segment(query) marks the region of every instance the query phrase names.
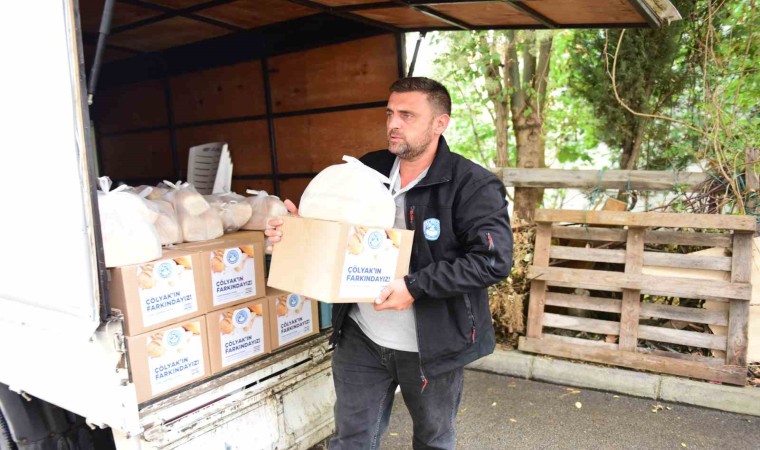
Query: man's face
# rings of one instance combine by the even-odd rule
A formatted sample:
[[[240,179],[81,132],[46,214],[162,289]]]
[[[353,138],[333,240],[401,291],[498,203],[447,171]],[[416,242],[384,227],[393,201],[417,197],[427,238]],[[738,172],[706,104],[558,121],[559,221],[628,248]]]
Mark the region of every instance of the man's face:
[[[419,92],[395,92],[390,95],[387,106],[387,125],[388,149],[399,158],[412,161],[416,159],[426,151],[437,137],[436,132],[436,115],[425,93]]]

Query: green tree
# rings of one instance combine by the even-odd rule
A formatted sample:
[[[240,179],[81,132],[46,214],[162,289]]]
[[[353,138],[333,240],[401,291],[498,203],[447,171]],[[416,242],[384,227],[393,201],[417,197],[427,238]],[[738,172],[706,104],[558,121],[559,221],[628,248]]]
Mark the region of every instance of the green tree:
[[[668,127],[650,128],[651,117],[676,107],[682,93],[689,85],[691,70],[685,62],[693,51],[687,31],[694,4],[691,0],[673,1],[683,16],[687,18],[656,29],[643,29],[625,30],[625,39],[619,40],[622,30],[594,30],[575,33],[569,73],[570,94],[584,98],[590,103],[598,122],[597,137],[612,148],[620,149],[619,165],[621,169],[638,169],[645,140],[649,137],[660,142],[667,133]],[[613,57],[617,55],[614,83],[611,75],[613,70]],[[620,103],[627,105],[631,109],[644,115],[635,115]]]
[[[552,32],[519,31],[504,31],[440,33],[437,42],[444,42],[449,47],[436,60],[441,78],[449,84],[470,114],[468,119],[473,132],[476,153],[482,159],[488,159],[487,151],[482,146],[480,129],[476,124],[476,117],[482,117],[483,111],[491,117],[495,133],[496,149],[493,160],[497,167],[515,166],[529,168],[545,167],[545,143],[544,120],[553,36]],[[536,207],[541,201],[544,190],[532,188],[516,188],[514,202],[515,218],[531,222]],[[509,149],[509,132],[510,122],[513,130],[515,152],[512,159]]]

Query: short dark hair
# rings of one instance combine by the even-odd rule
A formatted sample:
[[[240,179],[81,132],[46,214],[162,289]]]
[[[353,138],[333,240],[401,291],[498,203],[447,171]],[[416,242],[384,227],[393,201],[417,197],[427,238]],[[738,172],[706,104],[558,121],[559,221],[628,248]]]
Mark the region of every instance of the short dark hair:
[[[451,98],[449,93],[445,86],[438,82],[432,79],[424,77],[406,77],[398,80],[393,83],[390,88],[390,93],[399,92],[397,93],[414,92],[422,92],[428,95],[428,99],[435,110],[440,113],[450,115],[451,113]]]

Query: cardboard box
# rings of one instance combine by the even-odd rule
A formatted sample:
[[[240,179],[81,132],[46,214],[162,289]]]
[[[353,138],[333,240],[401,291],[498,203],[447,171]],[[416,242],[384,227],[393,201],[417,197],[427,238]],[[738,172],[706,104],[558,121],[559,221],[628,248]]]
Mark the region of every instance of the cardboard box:
[[[205,316],[199,316],[180,323],[139,335],[126,338],[131,375],[136,388],[138,402],[142,403],[150,399],[206,377],[210,375],[206,331]]]
[[[225,308],[254,299],[264,297],[266,293],[264,277],[265,258],[264,253],[264,232],[255,231],[228,233],[219,239],[193,243],[180,244],[176,248],[200,252],[201,268],[206,289],[206,294],[201,298],[207,302],[203,306],[209,311]]]
[[[210,312],[206,316],[208,335],[211,370],[214,375],[231,367],[267,354],[271,351],[271,345],[269,307],[267,300],[264,298],[225,309]]]
[[[297,217],[283,217],[284,222],[282,226],[283,240],[274,246],[268,281],[268,286],[291,292],[297,292],[320,301],[335,303],[373,302],[384,286],[408,273],[414,231],[409,230],[387,229],[357,226],[344,223]]]
[[[267,298],[270,314],[270,322],[272,350],[289,344],[315,334],[319,333],[319,322],[318,301],[298,294],[268,288]]]
[[[202,263],[200,254],[189,250],[165,250],[162,254],[162,258],[152,262],[109,269],[109,289],[112,306],[122,311],[125,317],[125,335],[134,336],[172,324],[205,313],[208,300],[208,290],[203,279],[201,267]]]

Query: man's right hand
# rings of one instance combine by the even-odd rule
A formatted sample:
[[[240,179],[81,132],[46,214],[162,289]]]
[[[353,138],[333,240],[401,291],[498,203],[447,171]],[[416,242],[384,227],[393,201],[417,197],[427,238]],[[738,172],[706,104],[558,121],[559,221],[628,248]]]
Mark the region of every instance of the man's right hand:
[[[272,219],[268,222],[267,227],[264,233],[267,237],[270,244],[274,244],[281,241],[282,237],[281,225],[283,224],[283,220],[278,217]],[[293,216],[298,216],[298,210],[294,203],[290,199],[285,199],[284,203],[289,213]]]

